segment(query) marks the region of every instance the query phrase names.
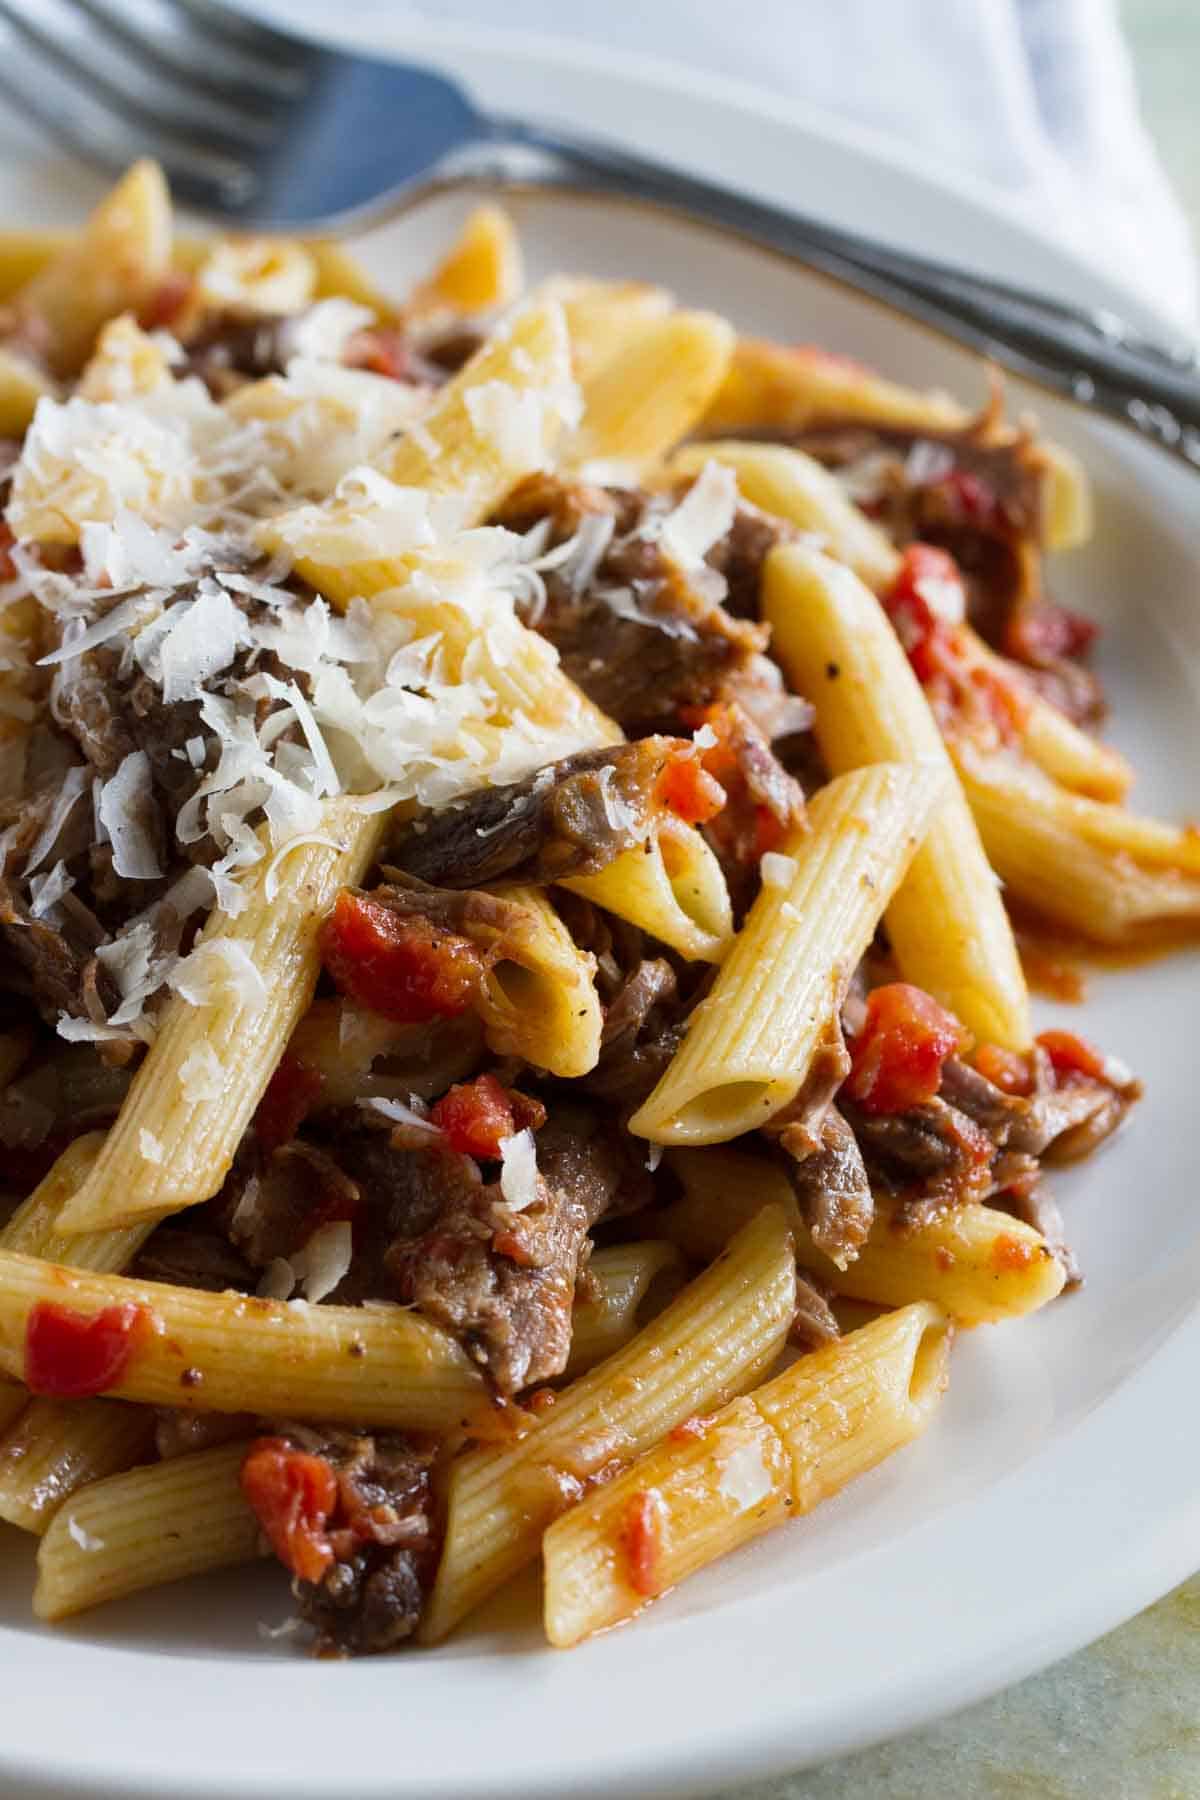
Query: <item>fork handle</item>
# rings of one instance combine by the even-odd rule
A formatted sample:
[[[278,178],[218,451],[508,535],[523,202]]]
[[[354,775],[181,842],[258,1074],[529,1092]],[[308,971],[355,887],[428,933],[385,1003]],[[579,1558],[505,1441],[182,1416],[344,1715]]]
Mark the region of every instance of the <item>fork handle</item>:
[[[939,330],[1055,392],[1109,414],[1200,469],[1200,374],[1193,348],[1157,345],[1106,312],[1078,309],[1010,285],[895,250],[874,241],[741,194],[691,174],[595,141],[508,120],[497,120],[491,148],[499,153],[500,177],[515,181],[528,178],[528,164],[505,163],[504,146],[517,145],[537,153],[540,180],[574,189],[594,187],[665,205],[780,251]]]

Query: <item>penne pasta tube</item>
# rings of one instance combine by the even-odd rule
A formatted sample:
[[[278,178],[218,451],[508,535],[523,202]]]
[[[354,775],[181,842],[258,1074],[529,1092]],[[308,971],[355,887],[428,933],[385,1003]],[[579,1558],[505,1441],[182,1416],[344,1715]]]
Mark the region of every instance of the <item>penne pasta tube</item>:
[[[725,1147],[670,1152],[670,1165],[682,1184],[683,1194],[654,1217],[654,1228],[691,1257],[710,1259],[764,1204],[781,1205],[787,1213],[794,1233],[798,1265],[841,1296],[881,1306],[902,1306],[918,1300],[933,1301],[964,1327],[990,1323],[1035,1311],[1056,1297],[1065,1286],[1066,1272],[1041,1235],[1029,1225],[995,1208],[969,1202],[917,1223],[903,1224],[894,1202],[878,1196],[870,1236],[844,1271],[813,1243],[784,1169],[766,1158]]]
[[[312,262],[314,274],[313,299],[345,298],[372,311],[381,324],[394,324],[400,316],[400,307],[377,286],[358,258],[340,239],[304,239],[304,248]],[[175,255],[178,261],[182,241],[176,239]]]
[[[672,300],[668,290],[641,282],[607,282],[565,279],[553,286],[562,301],[567,322],[573,368],[577,379],[586,385],[605,362],[622,352],[623,347],[645,327],[666,317],[672,310]]]
[[[253,1560],[264,1552],[257,1519],[241,1495],[239,1477],[245,1445],[235,1444],[183,1456],[107,1478],[80,1491],[56,1514],[40,1544],[33,1606],[36,1616],[50,1622],[152,1586]]]
[[[812,457],[785,446],[722,439],[684,447],[675,453],[667,467],[670,474],[697,476],[710,459],[734,469],[740,491],[745,500],[805,531],[819,535],[831,556],[851,567],[872,589],[884,589],[895,577],[902,559],[887,535],[854,504],[837,478]]]
[[[1193,825],[1184,827],[1133,812],[1117,804],[1099,802],[1082,794],[1065,791],[1038,771],[1031,770],[1006,757],[986,758],[969,745],[951,747],[953,755],[972,776],[992,770],[1019,799],[1020,808],[1053,820],[1066,832],[1104,852],[1126,856],[1146,869],[1168,871],[1200,878],[1200,829]]]
[[[38,401],[45,396],[56,398],[59,391],[54,381],[31,360],[14,348],[0,348],[0,435],[20,440],[33,417]]]
[[[664,1144],[717,1143],[760,1126],[793,1098],[803,1081],[821,1035],[890,900],[947,790],[948,775],[931,763],[880,764],[841,777],[818,792],[810,804],[807,823],[781,846],[794,871],[782,885],[764,885],[723,963],[711,993],[692,1014],[684,1041],[662,1078],[629,1123],[632,1132]]]
[[[463,223],[458,238],[428,277],[420,283],[404,304],[403,313],[408,320],[439,313],[473,314],[513,304],[524,286],[523,262],[519,240],[510,215],[497,205],[487,204],[474,208]]]
[[[461,525],[479,524],[523,477],[546,465],[567,414],[573,417],[577,394],[571,376],[567,329],[560,304],[548,301],[531,304],[495,331],[469,363],[440,392],[418,431],[409,431],[380,462],[380,472],[393,484],[437,497],[454,496]],[[343,605],[357,595],[369,596],[403,583],[413,567],[413,553],[380,557],[373,532],[364,529],[361,502],[338,497],[267,521],[258,530],[264,548],[294,554],[299,573],[330,601]],[[412,553],[422,549],[420,534],[414,534]]]
[[[374,857],[387,815],[357,812],[352,801],[328,803],[322,841],[300,840],[288,857],[278,895],[271,892],[272,859],[264,859],[244,877],[245,908],[234,918],[214,911],[200,941],[238,946],[258,974],[254,983],[220,987],[207,1005],[197,1007],[177,993],[166,1005],[157,1036],[135,1076],[131,1089],[90,1173],[61,1214],[61,1228],[70,1234],[158,1219],[215,1195],[291,1034],[312,998],[319,968],[318,932],[339,888],[359,882]],[[220,1077],[220,1093],[213,1095],[212,1076]]]
[[[882,1318],[799,1361],[765,1387],[697,1423],[694,1431],[671,1436],[550,1526],[544,1540],[546,1633],[552,1644],[565,1648],[637,1614],[645,1604],[691,1574],[790,1518],[803,1515],[914,1439],[928,1424],[948,1378],[949,1326],[936,1308],[920,1303]]]
[[[296,239],[261,236],[219,237],[211,246],[195,274],[197,297],[202,307],[268,317],[293,314],[305,308],[313,299],[316,277],[315,265],[305,246]]]
[[[677,310],[634,329],[583,380],[583,420],[561,453],[565,465],[575,469],[593,462],[644,463],[658,459],[691,430],[710,403],[725,374],[735,339],[730,325],[715,314]]]
[[[732,909],[724,875],[715,854],[696,828],[665,818],[655,835],[641,845],[620,854],[596,874],[566,878],[561,885],[648,932],[689,960],[719,961],[729,946],[733,929]]]
[[[573,1309],[571,1351],[564,1375],[571,1380],[627,1344],[639,1329],[639,1313],[648,1292],[669,1271],[682,1281],[682,1259],[674,1244],[652,1239],[595,1250],[586,1266],[585,1277],[589,1297],[577,1300]]]
[[[74,235],[14,297],[16,312],[45,346],[45,359],[57,376],[72,376],[82,365],[102,324],[121,313],[141,310],[170,269],[172,217],[170,200],[162,170],[153,161],[141,160],[130,169],[95,210],[81,234]]]
[[[504,934],[505,956],[487,966],[480,1004],[488,1046],[499,1056],[513,1055],[560,1078],[582,1077],[595,1067],[600,1053],[603,1013],[595,985],[595,958],[575,944],[546,891],[530,886],[507,886],[496,890],[503,898],[521,906],[529,923],[518,931]]]
[[[755,1406],[782,1439],[790,1459],[793,1516],[805,1514],[915,1438],[926,1427],[946,1387],[952,1327],[944,1313],[930,1302],[916,1302],[804,1357],[753,1395]]]
[[[46,1316],[38,1308],[64,1309],[88,1321],[111,1308],[130,1309],[120,1321],[110,1314],[108,1325],[121,1331],[124,1347],[115,1378],[103,1390],[114,1397],[204,1411],[249,1411],[318,1420],[345,1418],[364,1424],[435,1431],[455,1428],[486,1396],[481,1376],[449,1335],[403,1307],[379,1304],[357,1307],[269,1301],[232,1292],[215,1293],[75,1269],[0,1250],[0,1371],[21,1380],[27,1376],[27,1340],[32,1316],[36,1328]]]
[[[918,391],[893,382],[848,357],[809,346],[787,346],[739,336],[725,379],[700,423],[703,436],[736,436],[739,431],[770,428],[780,431],[798,431],[823,419],[860,420],[867,424],[939,431],[962,429],[972,417],[962,406],[944,394]]]
[[[1133,783],[1133,769],[1121,754],[1077,726],[1023,679],[1021,668],[995,653],[968,625],[959,631],[959,650],[967,667],[995,674],[1004,685],[1019,685],[1021,699],[1020,716],[1014,727],[1026,757],[1064,787],[1099,800],[1115,801],[1123,798]]]
[[[1178,931],[1194,931],[1200,923],[1200,876],[1186,867],[1153,866],[1136,861],[1130,851],[1089,839],[1062,801],[1086,804],[1077,797],[1046,791],[1009,758],[978,756],[963,744],[954,746],[958,772],[991,862],[1010,893],[1043,916],[1095,942],[1119,946],[1136,944]]]
[[[151,1409],[106,1399],[58,1400],[35,1398],[0,1440],[0,1519],[39,1535],[44,1533],[57,1509],[83,1486],[129,1469],[153,1449],[155,1420]]]
[[[791,1510],[790,1464],[783,1442],[749,1397],[733,1401],[708,1420],[697,1420],[695,1436],[685,1426],[550,1525],[543,1540],[545,1632],[551,1645],[566,1649],[599,1631],[633,1618],[644,1606],[700,1569],[786,1521]]]
[[[0,1230],[0,1249],[103,1272],[118,1272],[134,1257],[152,1228],[150,1223],[69,1235],[59,1230],[59,1216],[89,1174],[104,1143],[104,1133],[93,1132],[73,1140],[57,1159],[50,1171]],[[22,1413],[30,1396],[20,1384],[0,1381],[0,1433]]]
[[[515,1444],[470,1450],[450,1468],[445,1546],[420,1636],[434,1643],[536,1555],[542,1531],[598,1474],[635,1457],[688,1416],[720,1404],[751,1386],[779,1355],[795,1305],[794,1253],[786,1220],[778,1208],[766,1208],[733,1240],[721,1257],[622,1349],[568,1387]]]
[[[899,641],[875,597],[852,571],[805,546],[784,546],[769,554],[764,575],[764,615],[772,627],[774,649],[792,685],[815,704],[815,731],[827,764],[837,772],[887,759],[922,758],[946,770],[947,791],[925,839],[887,913],[887,929],[903,977],[936,995],[978,1038],[1012,1049],[1026,1049],[1031,1039],[1028,995],[1011,929],[979,833],[950,768],[949,757],[925,697]]]

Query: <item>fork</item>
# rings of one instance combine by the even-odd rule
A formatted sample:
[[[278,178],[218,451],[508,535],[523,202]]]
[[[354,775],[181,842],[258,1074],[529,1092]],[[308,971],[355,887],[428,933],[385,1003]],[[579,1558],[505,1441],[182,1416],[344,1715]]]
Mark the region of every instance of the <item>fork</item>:
[[[1108,414],[1200,470],[1200,365],[1194,345],[1152,341],[1106,309],[1079,307],[910,253],[775,206],[593,139],[481,112],[457,83],[431,68],[332,50],[229,10],[214,0],[158,0],[154,23],[126,0],[54,0],[53,9],[33,16],[26,0],[0,0],[14,43],[0,65],[0,94],[90,162],[117,170],[147,150],[161,161],[178,196],[201,211],[240,225],[323,232],[401,209],[438,188],[464,182],[602,192],[656,204],[764,245],[893,307],[1061,395]]]

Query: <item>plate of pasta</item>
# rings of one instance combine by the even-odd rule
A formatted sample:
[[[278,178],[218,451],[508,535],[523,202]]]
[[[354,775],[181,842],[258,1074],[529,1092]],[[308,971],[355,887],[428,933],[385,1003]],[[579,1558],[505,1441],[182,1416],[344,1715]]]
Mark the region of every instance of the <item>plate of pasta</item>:
[[[445,192],[363,241],[206,238],[175,219],[160,170],[139,162],[74,230],[0,233],[0,778],[0,1489],[12,1719],[0,1765],[29,1791],[237,1794],[485,1795],[684,1791],[864,1743],[990,1691],[1114,1623],[1193,1567],[1199,1458],[1184,1412],[1197,1345],[1195,1155],[1187,1129],[1200,899],[1195,559],[1190,478],[1111,427],[1008,383],[909,324],[750,247],[625,204]],[[309,1732],[263,1729],[273,1714],[308,1714]],[[182,1770],[173,1748],[184,1720],[200,1748]]]

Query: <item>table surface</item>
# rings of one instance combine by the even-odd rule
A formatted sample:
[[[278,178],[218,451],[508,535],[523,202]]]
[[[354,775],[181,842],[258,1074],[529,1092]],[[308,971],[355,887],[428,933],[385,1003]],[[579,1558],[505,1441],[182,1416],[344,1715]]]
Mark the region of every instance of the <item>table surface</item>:
[[[721,1800],[1110,1800],[1196,1800],[1200,1793],[1200,1722],[1194,1698],[1200,1689],[1200,1574],[1140,1616],[1066,1662],[932,1728],[801,1774],[728,1792]],[[1132,49],[1143,110],[1160,155],[1200,243],[1200,112],[1195,101],[1200,64],[1200,0],[1121,0],[1122,22]]]

